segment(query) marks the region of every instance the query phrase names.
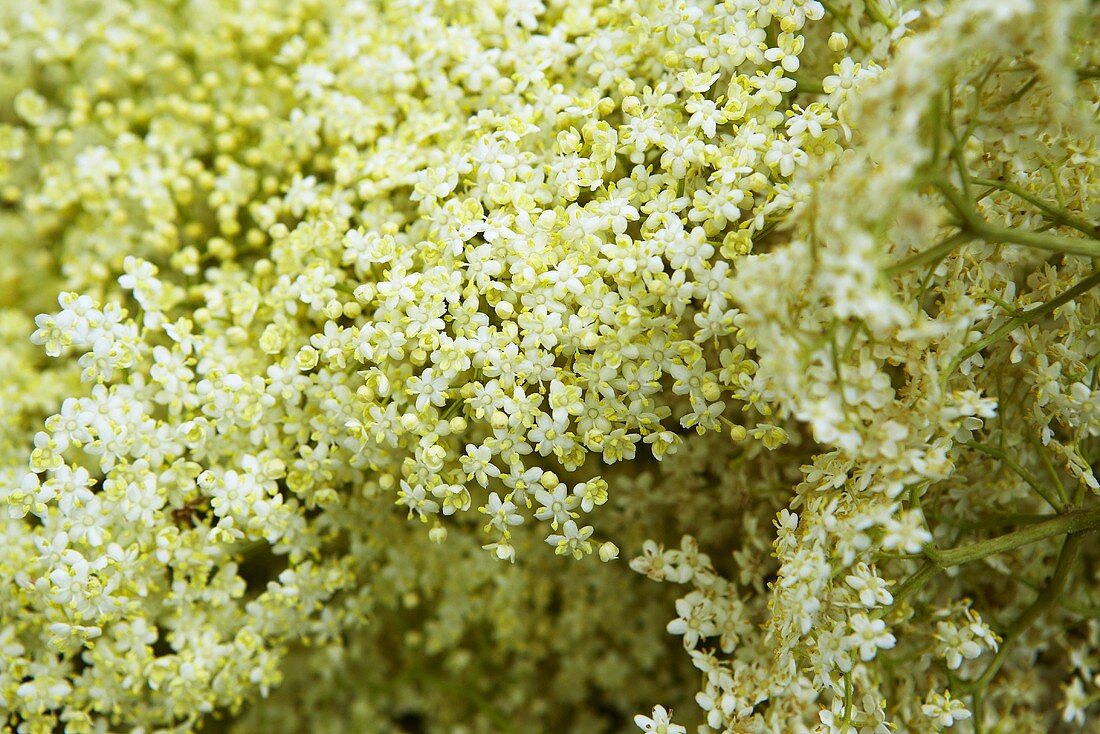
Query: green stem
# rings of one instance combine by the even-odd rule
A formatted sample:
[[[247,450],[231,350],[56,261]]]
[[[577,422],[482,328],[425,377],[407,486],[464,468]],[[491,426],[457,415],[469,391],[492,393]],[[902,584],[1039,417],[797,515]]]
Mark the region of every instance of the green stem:
[[[776,226],[774,221],[766,224],[751,236],[752,241],[754,244],[758,244],[775,230]]]
[[[884,272],[890,277],[901,273],[913,267],[917,267],[926,263],[938,261],[953,251],[958,247],[974,239],[974,235],[966,231],[960,231],[931,247],[913,255],[892,266],[888,267]]]
[[[891,607],[879,609],[874,616],[878,617],[885,616],[887,611],[900,608],[903,601],[917,591],[926,583],[938,574],[942,569],[931,561],[926,561],[919,569],[901,583],[893,592],[893,601]]]
[[[951,124],[947,126],[947,131],[955,141],[948,155],[956,165],[963,188],[964,194],[968,200],[973,200],[970,193],[965,161],[963,155],[963,148],[972,136],[979,122],[979,114],[982,94],[985,87],[995,70],[999,59],[994,59],[986,67],[980,78],[974,86],[974,92],[971,97],[967,117],[967,124],[961,135],[956,135]],[[949,89],[949,99],[954,100],[954,84]],[[954,109],[953,100],[950,109]],[[953,119],[949,117],[949,123]]]
[[[1100,240],[1076,238],[1048,234],[1044,232],[1035,232],[1019,230],[983,223],[974,228],[974,232],[990,242],[1005,242],[1056,253],[1080,255],[1087,257],[1100,257]]]
[[[1050,495],[1046,489],[1041,486],[1033,475],[1025,469],[1006,452],[986,445],[971,441],[961,442],[961,445],[977,450],[1001,461],[1022,479],[1057,512],[1063,512],[1066,508],[1066,499],[1062,496],[1060,501]]]
[[[1100,619],[1100,607],[1083,605],[1067,600],[1059,600],[1059,605],[1069,611],[1082,616],[1094,619]]]
[[[935,179],[931,182],[939,189],[953,209],[960,215],[964,223],[964,229],[981,238],[993,243],[1011,243],[1047,251],[1091,257],[1100,257],[1100,240],[1073,238],[1045,233],[1013,229],[988,223],[972,208],[967,199],[948,183],[942,179]]]
[[[944,382],[961,363],[978,352],[1003,338],[1021,326],[1045,315],[1086,292],[1100,283],[1100,269],[1049,301],[1021,312],[1018,316],[1008,320],[992,333],[962,350],[952,363],[944,376]]]
[[[1038,209],[1049,218],[1059,223],[1076,229],[1089,237],[1095,237],[1100,233],[1100,229],[1094,225],[1044,201],[1027,192],[1020,187],[1004,181],[972,177],[971,181],[975,184],[1005,191],[1029,203]]]
[[[1057,600],[1058,605],[1067,611],[1080,616],[1089,618],[1100,619],[1100,606],[1093,606],[1076,602],[1063,598]],[[997,569],[991,566],[990,569],[1008,577],[1013,581],[1017,582],[1030,589],[1037,592],[1041,591],[1043,587],[1038,583],[1024,577],[1018,576],[1004,569]]]
[[[1018,101],[1039,81],[1040,77],[1036,74],[1031,76],[1028,80],[1009,97],[1006,107],[1013,104]]]
[[[961,565],[1022,547],[1045,539],[1069,534],[1078,544],[1084,533],[1093,531],[1100,527],[1100,508],[1086,511],[1076,511],[1057,516],[1049,520],[1037,523],[1000,536],[973,544],[941,551],[930,547],[925,549],[924,554],[928,559],[917,571],[899,585],[893,593],[894,600],[892,606],[878,611],[883,616],[888,610],[900,608],[902,602],[918,590],[941,571],[951,567]]]
[[[886,26],[889,30],[893,30],[897,25],[895,21],[884,13],[876,0],[867,0],[866,6],[869,14],[874,20]]]
[[[884,616],[891,610],[899,609],[903,602],[943,570],[1021,547],[1034,542],[1063,534],[1100,528],[1100,509],[1086,512],[1082,511],[1057,516],[1053,518],[986,541],[942,551],[929,547],[923,551],[928,560],[915,572],[894,589],[892,606],[876,610],[876,618]]]
[[[930,112],[932,119],[933,141],[932,153],[930,159],[930,164],[934,166],[939,164],[942,151],[942,140],[944,127],[943,120],[943,93],[933,96]]]
[[[825,94],[825,91],[820,80],[809,79],[799,76],[793,76],[792,78],[796,83],[795,91],[816,94]]]
[[[851,724],[853,711],[852,712],[853,698],[853,687],[851,677],[851,672],[847,672],[844,678],[844,723],[846,727]]]
[[[936,517],[937,521],[966,530],[972,530],[998,528],[1009,526],[1029,525],[1053,519],[1058,515],[1048,514],[1006,513],[978,513],[976,519],[972,521],[965,521],[943,516]]]
[[[1014,644],[1030,626],[1058,601],[1067,584],[1070,571],[1079,551],[1084,535],[1071,530],[1071,534],[1065,540],[1060,551],[1054,573],[1048,585],[1014,622],[1002,642],[1000,648],[987,668],[980,677],[966,685],[966,690],[971,692],[984,690],[992,680],[1003,665]]]
[[[1094,383],[1096,379],[1096,371],[1099,366],[1100,368],[1100,349],[1085,364],[1085,370],[1086,374],[1091,371],[1094,372]]]
[[[967,173],[967,166],[962,152],[966,142],[969,138],[972,130],[971,125],[976,121],[972,120],[965,133],[961,136],[956,134],[952,123],[955,106],[954,85],[948,87],[948,121],[947,132],[952,141],[952,145],[948,152],[948,157],[956,168],[962,188],[962,198],[969,202],[973,200],[969,187],[969,179]]]
[[[942,551],[927,548],[925,552],[933,565],[943,569],[972,562],[1031,544],[1045,539],[1062,535],[1090,532],[1100,527],[1100,509],[1092,509],[1069,512],[1047,521],[1031,525],[1006,534],[970,545]]]
[[[884,551],[879,551],[875,554],[878,558],[882,558],[894,560],[921,560],[925,558],[923,554],[895,553]]]
[[[1028,440],[1039,455],[1044,468],[1051,480],[1063,502],[1068,502],[1068,497],[1064,485],[1049,457],[1048,452],[1037,437],[1029,432],[1026,435]],[[1079,498],[1075,500],[1074,504],[1079,506],[1082,502]]]

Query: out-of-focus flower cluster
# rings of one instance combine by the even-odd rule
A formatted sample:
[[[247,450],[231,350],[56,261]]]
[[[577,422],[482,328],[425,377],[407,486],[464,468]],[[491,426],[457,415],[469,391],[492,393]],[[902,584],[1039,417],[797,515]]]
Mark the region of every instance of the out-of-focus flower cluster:
[[[28,732],[411,732],[744,732],[1037,731],[1086,722],[1100,695],[1100,613],[1096,461],[1100,458],[1100,153],[1100,15],[1087,0],[957,0],[904,7],[893,0],[451,0],[415,1],[34,0],[0,7],[0,322],[5,420],[0,425],[0,709],[5,731]]]

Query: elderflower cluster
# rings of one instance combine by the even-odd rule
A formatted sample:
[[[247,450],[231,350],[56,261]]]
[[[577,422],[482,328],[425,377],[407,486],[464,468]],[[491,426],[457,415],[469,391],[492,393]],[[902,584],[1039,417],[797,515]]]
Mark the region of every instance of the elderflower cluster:
[[[0,8],[0,359],[6,366],[0,468],[0,726],[16,733],[230,732],[735,732],[1044,731],[1089,721],[1100,693],[1099,597],[1093,593],[1100,437],[1100,154],[1100,15],[1087,0],[830,0],[506,0],[34,1]]]

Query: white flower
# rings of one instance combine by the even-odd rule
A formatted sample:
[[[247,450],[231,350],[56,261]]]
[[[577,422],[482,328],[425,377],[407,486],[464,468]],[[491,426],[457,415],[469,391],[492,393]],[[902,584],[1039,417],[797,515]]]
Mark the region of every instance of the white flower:
[[[790,176],[797,166],[805,165],[808,161],[808,154],[799,147],[801,142],[798,137],[792,138],[778,138],[772,142],[764,156],[764,162],[768,165],[778,168],[782,176]]]
[[[540,520],[551,520],[552,527],[556,530],[559,524],[577,516],[570,511],[580,502],[576,496],[570,494],[567,485],[560,483],[550,491],[542,489],[535,492],[535,499],[542,507],[535,512],[535,517]]]
[[[766,42],[766,33],[764,29],[752,26],[743,20],[736,22],[730,32],[718,37],[719,45],[723,53],[728,56],[731,65],[735,67],[747,62],[760,65],[764,60],[764,51],[767,47]]]
[[[427,522],[427,515],[436,513],[440,510],[438,502],[428,498],[428,493],[424,486],[419,484],[411,487],[405,480],[401,480],[397,504],[404,505],[409,508],[409,518],[413,517],[414,513],[423,521]]]
[[[125,518],[129,521],[151,526],[155,520],[155,513],[165,505],[166,499],[158,492],[155,476],[147,474],[127,486],[126,493],[126,503],[124,513]]]
[[[523,517],[516,512],[517,506],[510,500],[502,500],[495,491],[489,494],[487,505],[479,509],[490,518],[486,528],[491,527],[503,534],[508,532],[508,528],[523,524]]]
[[[671,722],[671,712],[659,705],[653,708],[650,716],[639,714],[634,717],[635,725],[647,734],[686,734],[686,728]]]
[[[892,649],[896,643],[896,638],[886,630],[885,622],[880,619],[872,619],[863,613],[858,613],[849,618],[851,633],[845,640],[845,644],[848,649],[858,649],[861,660],[868,661],[873,659],[879,649]]]
[[[940,692],[930,691],[925,703],[921,706],[922,713],[931,720],[939,727],[949,727],[959,721],[971,718],[971,713],[960,700],[952,698],[949,691]]]
[[[855,566],[855,573],[847,576],[845,580],[848,586],[855,590],[859,595],[860,603],[869,608],[880,606],[888,606],[893,602],[893,598],[887,589],[887,584],[885,580],[878,576],[876,572],[865,564],[861,563]]]
[[[882,542],[883,547],[888,550],[899,550],[906,553],[913,554],[920,553],[926,544],[930,543],[934,538],[925,528],[923,516],[919,510],[906,510],[887,520],[884,526],[885,533]]]
[[[417,397],[415,403],[417,411],[424,411],[429,404],[440,408],[446,403],[447,395],[447,389],[451,381],[446,374],[438,373],[432,368],[426,368],[421,375],[410,378],[407,384],[407,391]]]
[[[466,455],[461,458],[462,468],[468,479],[474,479],[483,487],[488,487],[489,477],[500,477],[500,470],[492,463],[493,451],[487,446],[475,446],[471,444],[466,444]]]
[[[1062,721],[1082,726],[1086,723],[1086,711],[1091,702],[1091,698],[1087,693],[1080,677],[1075,676],[1069,685],[1064,687],[1064,693]]]
[[[688,121],[689,127],[702,130],[706,137],[711,138],[715,137],[717,125],[726,122],[726,116],[717,103],[699,96],[694,97],[685,104],[685,109],[692,114]]]
[[[951,621],[939,622],[937,626],[936,637],[942,643],[941,652],[947,663],[948,668],[954,670],[959,668],[963,659],[974,659],[982,653],[982,646],[969,633],[968,628],[960,629]]]
[[[701,638],[710,637],[717,634],[718,629],[713,620],[714,612],[711,602],[698,592],[692,592],[686,596],[676,601],[676,610],[679,617],[669,622],[665,629],[671,634],[682,635],[685,648],[691,649],[697,647]]]
[[[555,552],[560,555],[573,555],[577,560],[592,551],[592,545],[590,541],[593,531],[593,526],[586,526],[579,528],[573,519],[565,521],[561,534],[552,534],[546,537],[545,541],[555,547]]]

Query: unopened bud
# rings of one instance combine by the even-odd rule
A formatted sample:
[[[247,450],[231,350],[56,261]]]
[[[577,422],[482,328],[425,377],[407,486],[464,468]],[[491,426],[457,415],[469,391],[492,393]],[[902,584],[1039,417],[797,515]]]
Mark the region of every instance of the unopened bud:
[[[831,50],[835,52],[839,52],[847,48],[849,42],[848,38],[844,33],[838,32],[833,32],[828,39],[828,45]]]
[[[606,563],[618,558],[619,554],[619,548],[612,542],[608,541],[601,545],[598,552],[601,560]]]

